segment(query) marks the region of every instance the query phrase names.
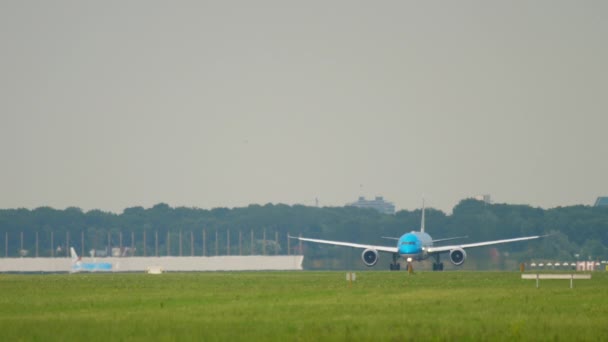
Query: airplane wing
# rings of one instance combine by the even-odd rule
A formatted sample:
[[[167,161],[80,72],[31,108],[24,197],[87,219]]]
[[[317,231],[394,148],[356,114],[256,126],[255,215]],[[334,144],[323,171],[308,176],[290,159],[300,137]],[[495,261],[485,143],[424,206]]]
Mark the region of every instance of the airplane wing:
[[[456,248],[460,248],[464,249],[469,248],[486,246],[507,243],[521,241],[537,239],[545,236],[532,236],[509,239],[507,239],[490,241],[474,243],[457,245],[430,247],[425,249],[429,253],[439,253],[449,251]]]
[[[360,244],[345,242],[325,240],[296,237],[289,236],[290,238],[299,239],[297,240],[316,243],[332,245],[337,246],[343,246],[356,248],[367,249],[373,249],[379,251],[393,253],[398,253],[397,247],[378,246],[372,245]]]

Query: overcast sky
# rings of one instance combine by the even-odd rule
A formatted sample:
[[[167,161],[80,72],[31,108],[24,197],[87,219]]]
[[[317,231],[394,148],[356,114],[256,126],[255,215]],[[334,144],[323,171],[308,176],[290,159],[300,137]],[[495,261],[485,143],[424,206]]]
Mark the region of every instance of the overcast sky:
[[[425,196],[428,205],[449,212],[463,198],[489,193],[496,202],[544,207],[593,204],[597,196],[608,195],[608,2],[604,1],[184,1],[0,1],[0,11],[0,208],[76,207],[119,212],[130,206],[151,206],[162,201],[172,206],[210,208],[272,203],[315,205],[340,206],[364,196],[382,195],[399,209],[416,210]]]

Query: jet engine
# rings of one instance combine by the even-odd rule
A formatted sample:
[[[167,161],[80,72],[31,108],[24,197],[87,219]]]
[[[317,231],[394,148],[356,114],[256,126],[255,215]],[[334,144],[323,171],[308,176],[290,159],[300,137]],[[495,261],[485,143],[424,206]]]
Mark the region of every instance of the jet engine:
[[[464,249],[459,248],[451,250],[449,254],[450,260],[454,265],[458,266],[463,264],[466,258],[466,253]]]
[[[375,265],[378,261],[378,253],[376,250],[372,249],[367,249],[365,250],[364,250],[361,257],[363,262],[366,266],[371,267]]]

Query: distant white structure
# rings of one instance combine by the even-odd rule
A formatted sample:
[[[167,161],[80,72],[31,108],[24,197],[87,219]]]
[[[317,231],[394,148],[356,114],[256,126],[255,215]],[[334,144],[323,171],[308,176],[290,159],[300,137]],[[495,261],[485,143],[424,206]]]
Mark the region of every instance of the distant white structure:
[[[480,195],[474,196],[474,200],[475,199],[479,201],[482,201],[487,204],[492,204],[491,194],[485,194],[484,195]]]
[[[366,200],[364,196],[360,196],[357,202],[348,203],[347,206],[352,206],[360,208],[369,208],[374,209],[382,213],[387,214],[395,214],[395,207],[393,203],[385,201],[382,196],[376,196],[374,200]]]
[[[150,274],[162,274],[163,272],[163,268],[160,266],[151,266],[147,268],[147,273]]]
[[[602,197],[598,197],[594,205],[596,207],[604,206],[608,206],[608,197],[604,197],[606,196]]]
[[[596,266],[595,262],[591,261],[580,261],[576,263],[576,270],[579,271],[594,271]]]
[[[550,261],[545,263],[541,262],[537,263],[532,261],[529,265],[534,268],[534,267],[549,268],[559,268],[564,267],[562,268],[578,267],[582,269],[580,270],[591,270],[588,265],[589,265],[594,262],[579,262],[578,264],[573,262],[574,263],[564,262],[563,263],[557,262],[550,262]],[[595,262],[595,268],[597,269],[599,266],[597,262]]]

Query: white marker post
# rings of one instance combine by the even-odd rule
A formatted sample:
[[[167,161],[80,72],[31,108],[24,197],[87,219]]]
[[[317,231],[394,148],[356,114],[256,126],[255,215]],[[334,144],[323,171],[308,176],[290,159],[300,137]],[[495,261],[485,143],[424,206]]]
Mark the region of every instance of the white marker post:
[[[356,274],[353,272],[348,272],[346,275],[346,279],[349,283],[349,287],[352,287],[352,282],[356,280]]]

